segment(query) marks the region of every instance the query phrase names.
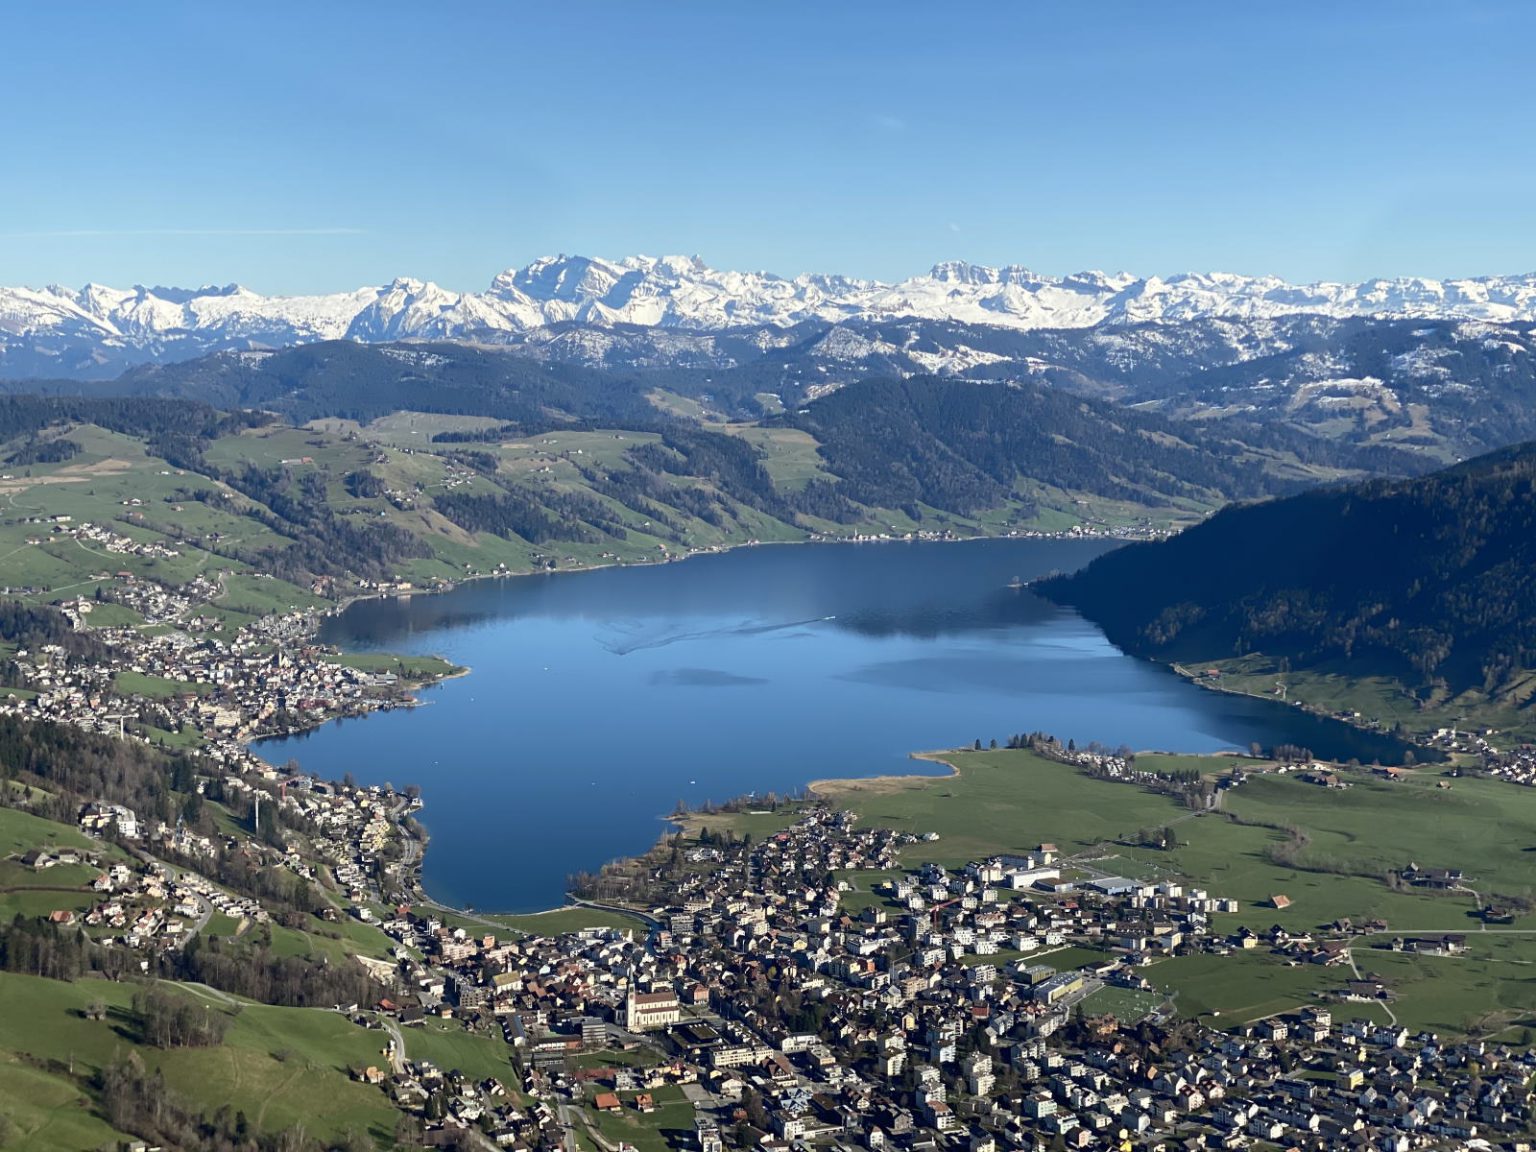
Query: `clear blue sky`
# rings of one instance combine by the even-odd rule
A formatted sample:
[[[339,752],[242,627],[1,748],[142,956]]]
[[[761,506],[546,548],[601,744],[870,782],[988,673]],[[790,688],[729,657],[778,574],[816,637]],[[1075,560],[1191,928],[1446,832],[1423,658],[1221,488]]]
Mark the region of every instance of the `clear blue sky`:
[[[697,253],[715,266],[900,278],[947,258],[1026,265],[1046,272],[1228,270],[1308,280],[1415,274],[1437,276],[1536,271],[1536,86],[1531,83],[1536,3],[1200,3],[672,2],[556,3],[146,2],[129,4],[17,4],[5,12],[6,129],[0,136],[0,284],[245,284],[267,293],[335,290],[407,275],[478,290],[499,270],[544,254]]]

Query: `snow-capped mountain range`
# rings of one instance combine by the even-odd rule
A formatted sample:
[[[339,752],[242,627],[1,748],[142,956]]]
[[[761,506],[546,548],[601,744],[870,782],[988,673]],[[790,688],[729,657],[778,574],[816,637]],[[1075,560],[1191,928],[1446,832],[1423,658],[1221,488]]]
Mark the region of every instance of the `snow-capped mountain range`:
[[[187,359],[215,350],[269,348],[323,340],[457,340],[496,343],[551,326],[638,327],[697,333],[892,319],[922,319],[1017,330],[1097,328],[1206,320],[1259,321],[1297,315],[1477,320],[1505,324],[1536,321],[1536,275],[1439,280],[1415,278],[1293,285],[1279,279],[1216,273],[1144,278],[1093,272],[1051,278],[1017,266],[997,268],[952,261],[897,284],[828,275],[780,276],[717,270],[689,257],[602,259],[558,256],[503,273],[482,293],[460,293],[411,278],[333,295],[264,296],[236,285],[219,288],[0,288],[0,377],[102,378],[136,364]]]

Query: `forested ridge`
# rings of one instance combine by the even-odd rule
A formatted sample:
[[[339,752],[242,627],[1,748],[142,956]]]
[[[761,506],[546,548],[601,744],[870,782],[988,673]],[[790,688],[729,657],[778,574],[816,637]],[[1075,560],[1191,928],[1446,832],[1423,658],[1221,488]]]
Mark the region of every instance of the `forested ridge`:
[[[816,437],[831,471],[843,478],[842,492],[852,500],[880,506],[909,507],[920,502],[968,515],[996,506],[1011,496],[1019,479],[1126,500],[1241,498],[1273,492],[1275,481],[1240,443],[1152,415],[1128,411],[1043,386],[982,384],[936,377],[868,380],[838,390],[783,421]]]
[[[587,421],[612,424],[655,419],[658,412],[644,397],[651,384],[642,383],[634,373],[608,372],[540,361],[452,344],[435,344],[371,347],[348,341],[328,341],[283,349],[257,357],[214,355],[194,361],[135,369],[104,389],[146,396],[180,396],[227,408],[261,408],[301,423],[318,417],[342,417],[363,422],[400,410],[481,415],[516,424],[525,433]]]
[[[1536,443],[1500,451],[1416,480],[1370,482],[1320,490],[1266,503],[1230,507],[1168,541],[1132,545],[1099,558],[1082,572],[1041,582],[1041,595],[1074,606],[1102,626],[1113,642],[1138,653],[1173,659],[1215,659],[1254,652],[1285,659],[1297,668],[1345,658],[1354,674],[1383,673],[1417,684],[1498,692],[1518,670],[1536,667]]]

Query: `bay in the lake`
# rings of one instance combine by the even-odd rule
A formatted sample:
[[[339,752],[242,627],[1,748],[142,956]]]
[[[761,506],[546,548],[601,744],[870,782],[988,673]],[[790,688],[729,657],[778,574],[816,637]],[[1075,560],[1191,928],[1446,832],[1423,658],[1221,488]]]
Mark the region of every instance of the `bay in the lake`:
[[[1211,692],[1116,650],[1090,622],[1010,584],[1082,565],[1111,546],[1101,541],[988,540],[960,544],[912,543],[761,547],[694,557],[679,563],[470,582],[445,594],[358,602],[324,624],[321,639],[351,649],[441,654],[473,672],[426,691],[430,706],[332,723],[308,734],[262,744],[259,753],[276,764],[292,758],[324,778],[421,785],[430,836],[423,881],[434,900],[486,910],[525,911],[561,904],[568,874],[649,848],[680,799],[692,804],[770,790],[790,793],[816,778],[932,771],[907,754],[1037,730],[1113,746],[1197,752],[1294,742],[1335,758],[1387,756],[1391,743],[1279,704]]]

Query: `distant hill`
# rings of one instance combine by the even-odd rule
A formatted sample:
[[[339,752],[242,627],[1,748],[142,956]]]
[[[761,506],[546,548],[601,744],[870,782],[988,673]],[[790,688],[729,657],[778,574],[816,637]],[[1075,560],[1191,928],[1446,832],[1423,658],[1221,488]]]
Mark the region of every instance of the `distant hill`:
[[[530,431],[589,419],[617,423],[658,416],[633,372],[607,372],[571,365],[550,363],[459,345],[366,345],[339,339],[265,352],[229,352],[167,365],[148,365],[132,370],[114,383],[92,387],[91,392],[187,398],[223,408],[261,408],[300,422],[327,415],[365,421],[400,410],[480,415],[516,422]]]
[[[1353,675],[1381,674],[1448,692],[1481,691],[1495,697],[1515,684],[1521,670],[1536,667],[1536,443],[1497,452],[1418,479],[1372,482],[1313,491],[1273,502],[1230,507],[1168,541],[1133,545],[1101,557],[1080,573],[1051,579],[1038,587],[1043,596],[1075,607],[1102,626],[1111,640],[1131,652],[1171,660],[1213,660],[1259,652],[1299,670],[1330,662]]]
[[[1185,423],[1078,397],[1041,384],[989,385],[923,376],[856,382],[779,421],[806,430],[817,439],[828,470],[842,479],[841,491],[858,502],[899,508],[924,503],[969,515],[1000,505],[1032,482],[1142,505],[1192,501],[1204,505],[1297,489],[1304,483],[1299,471],[1288,477],[1241,439],[1239,427]],[[1406,456],[1381,462],[1406,471],[1417,462]]]
[[[922,520],[921,506],[971,516],[1013,505],[1029,516],[1041,486],[1098,500],[1156,509],[1176,508],[1184,518],[1234,499],[1285,494],[1343,474],[1416,474],[1433,465],[1432,458],[1388,444],[1335,441],[1289,425],[1242,420],[1180,420],[1068,392],[1037,380],[1002,382],[931,375],[877,377],[853,382],[775,415],[743,420],[758,379],[744,372],[710,377],[674,369],[597,369],[450,343],[369,345],[341,339],[269,352],[225,352],[175,364],[142,366],[109,383],[57,385],[46,390],[64,402],[76,398],[184,399],[226,410],[257,409],[299,423],[332,416],[366,423],[398,411],[490,418],[503,425],[491,438],[509,439],[561,428],[602,428],[665,433],[680,455],[651,462],[660,472],[713,478],[733,498],[784,521],[801,512],[848,524],[861,516],[851,505],[903,510]],[[811,436],[823,481],[808,491],[779,492],[753,459],[758,453],[723,433],[725,416],[736,414],[732,427],[795,430]]]

